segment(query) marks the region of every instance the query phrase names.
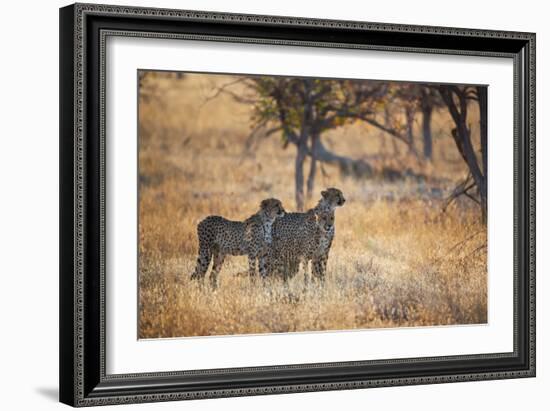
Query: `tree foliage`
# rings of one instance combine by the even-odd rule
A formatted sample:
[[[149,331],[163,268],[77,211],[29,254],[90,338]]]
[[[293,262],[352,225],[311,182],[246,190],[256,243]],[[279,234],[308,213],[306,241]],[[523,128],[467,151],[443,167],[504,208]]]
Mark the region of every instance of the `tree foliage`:
[[[311,159],[309,174],[307,181],[307,194],[311,195],[316,174],[318,161],[340,165],[340,169],[348,174],[367,176],[372,173],[372,168],[367,162],[335,154],[325,148],[321,137],[326,131],[361,121],[378,128],[410,147],[414,147],[414,142],[406,133],[406,128],[392,116],[381,120],[380,114],[393,102],[405,99],[404,95],[399,95],[400,89],[392,84],[385,82],[369,82],[345,79],[323,79],[288,77],[275,77],[260,76],[247,77],[242,80],[252,97],[245,98],[235,95],[238,100],[253,104],[253,134],[260,130],[264,130],[266,136],[280,132],[283,148],[291,144],[297,147],[295,165],[296,204],[298,209],[302,209],[304,204],[304,160],[308,155]]]
[[[363,159],[355,159],[332,152],[325,147],[322,137],[325,132],[357,122],[363,122],[382,131],[408,147],[408,152],[421,161],[415,145],[414,122],[417,114],[421,113],[422,131],[422,157],[429,162],[432,158],[433,148],[431,124],[433,110],[444,108],[448,110],[456,126],[451,135],[470,172],[466,180],[460,183],[451,199],[464,194],[480,204],[483,216],[486,216],[487,190],[487,91],[484,87],[355,80],[265,76],[242,76],[220,88],[216,95],[222,92],[229,93],[235,100],[252,106],[252,126],[251,139],[260,136],[279,135],[284,149],[291,145],[296,147],[295,168],[295,193],[297,209],[304,209],[304,164],[307,157],[311,159],[307,182],[307,195],[312,195],[318,162],[337,164],[344,173],[363,177],[372,175],[373,167]],[[468,106],[471,101],[477,102],[480,110],[481,154],[476,153],[467,121]],[[235,84],[243,85],[245,91],[237,93],[231,90]]]

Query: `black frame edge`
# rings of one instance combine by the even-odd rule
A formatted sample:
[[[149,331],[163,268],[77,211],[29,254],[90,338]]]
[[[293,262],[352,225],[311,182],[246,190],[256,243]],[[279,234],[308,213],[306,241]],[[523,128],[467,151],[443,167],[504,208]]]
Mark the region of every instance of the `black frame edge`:
[[[402,372],[371,375],[335,368],[331,369],[332,379],[327,377],[323,370],[308,378],[284,367],[275,378],[259,372],[236,374],[232,382],[220,381],[220,374],[193,381],[181,376],[120,375],[118,379],[101,377],[98,331],[100,303],[98,295],[97,266],[95,244],[99,235],[96,224],[99,220],[96,193],[100,191],[97,170],[99,143],[94,138],[84,139],[86,187],[84,245],[84,319],[84,331],[75,328],[77,282],[75,260],[76,219],[74,208],[76,199],[75,174],[76,125],[77,119],[75,94],[78,89],[75,82],[78,58],[75,49],[78,31],[78,17],[86,17],[84,25],[107,17],[103,10],[99,15],[89,10],[83,14],[82,6],[99,7],[125,7],[75,4],[60,9],[60,273],[60,401],[73,406],[81,406],[254,395],[417,384],[426,384],[535,376],[534,339],[534,311],[530,311],[528,303],[534,300],[534,283],[529,274],[534,271],[534,197],[534,110],[534,71],[535,33],[510,33],[514,43],[506,43],[520,59],[521,75],[519,81],[521,93],[519,100],[521,115],[519,161],[521,221],[519,233],[521,244],[519,253],[521,284],[518,291],[521,323],[519,327],[519,351],[515,357],[494,362],[484,370],[480,363],[465,369],[464,364],[454,368],[447,364],[426,374]],[[90,86],[84,98],[90,120],[85,122],[85,134],[94,137],[98,129],[94,116],[98,110],[96,45],[98,31],[86,31],[87,65],[81,69],[86,73],[85,80]],[[206,15],[200,22],[193,16],[187,23],[199,27],[217,25],[224,31],[219,22],[213,23],[207,16],[213,14],[221,15],[226,13],[194,12]],[[285,32],[290,37],[301,21],[317,21],[308,19],[296,18],[297,24],[281,23],[270,24]],[[144,27],[163,19],[158,16],[128,16],[123,16],[132,20],[140,20]],[[266,24],[232,22],[225,24],[245,32]],[[77,336],[84,333],[84,355],[79,354]],[[83,382],[83,393],[78,394],[77,381]],[[457,41],[469,35],[453,33]],[[84,365],[80,370],[76,364],[82,356]],[[302,32],[306,37],[311,29],[302,27]],[[442,44],[440,39],[433,43]],[[163,10],[138,8],[142,10]]]
[[[74,90],[74,22],[75,6],[71,5],[59,9],[59,30],[60,34],[59,45],[59,146],[60,152],[59,165],[60,169],[59,180],[59,200],[60,204],[59,225],[60,244],[59,255],[60,264],[59,279],[59,396],[60,402],[70,405],[76,405],[74,387],[75,374],[74,317],[74,215],[69,210],[73,210],[74,202]]]
[[[526,353],[530,377],[536,377],[536,251],[536,33],[530,33],[524,48],[527,52],[524,64],[525,77],[524,81],[526,90],[524,101],[527,114],[523,134],[528,149],[525,155],[527,162],[525,169],[527,176],[525,183],[528,191],[525,200],[528,210],[525,228],[527,230],[528,246],[525,251],[527,261],[525,269],[525,276],[529,284],[526,291],[526,296],[529,300],[525,307],[531,307],[527,310],[525,321],[527,328],[525,332],[529,337]]]

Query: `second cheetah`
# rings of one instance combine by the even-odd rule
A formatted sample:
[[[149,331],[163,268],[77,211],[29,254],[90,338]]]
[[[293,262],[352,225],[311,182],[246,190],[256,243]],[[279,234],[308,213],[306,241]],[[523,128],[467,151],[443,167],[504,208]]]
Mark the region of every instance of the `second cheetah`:
[[[331,243],[334,230],[334,213],[330,211],[312,209],[305,213],[306,217],[301,227],[303,231],[308,233],[304,236],[300,235],[287,239],[288,243],[286,248],[272,249],[270,256],[273,261],[278,261],[277,270],[276,275],[286,280],[297,273],[299,268],[299,264],[302,263],[304,274],[304,279],[306,286],[310,277],[308,267],[311,260],[311,273],[314,279],[324,280],[324,273],[320,272],[318,263],[324,256]],[[290,256],[288,250],[293,250]]]
[[[305,213],[288,213],[273,224],[273,241],[268,265],[270,273],[274,275],[281,275],[286,279],[295,275],[299,269],[299,265],[307,251],[312,240],[317,234],[317,225],[311,221],[311,213],[320,214],[328,213],[332,218],[333,223],[318,251],[312,261],[312,271],[316,277],[324,278],[328,256],[335,232],[334,227],[334,209],[343,205],[346,201],[341,191],[336,188],[329,188],[321,192],[321,198],[314,208]]]
[[[249,264],[249,275],[254,278],[257,264],[259,268],[259,272],[262,277],[266,277],[266,258],[272,239],[272,226],[275,220],[285,215],[285,211],[279,199],[270,198],[262,201],[258,212],[243,221],[231,221],[220,216],[208,216],[198,224],[197,229],[199,245],[199,249],[196,267],[190,278],[195,279],[203,279],[207,271],[211,260],[214,260],[210,278],[211,285],[215,288],[217,287],[217,279],[226,255],[247,255]]]

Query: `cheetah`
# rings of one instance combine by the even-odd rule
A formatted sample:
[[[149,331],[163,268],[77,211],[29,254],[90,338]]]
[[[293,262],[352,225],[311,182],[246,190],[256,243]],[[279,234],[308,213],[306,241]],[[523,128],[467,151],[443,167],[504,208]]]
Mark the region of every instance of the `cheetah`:
[[[304,284],[307,286],[310,277],[308,267],[311,260],[311,273],[314,279],[324,280],[322,273],[319,273],[315,263],[323,257],[330,245],[334,231],[334,213],[330,211],[311,209],[305,213],[306,217],[302,226],[300,234],[307,233],[307,235],[298,235],[294,237],[287,243],[288,249],[292,249],[292,255],[285,254],[283,250],[279,250],[280,254],[278,254],[272,249],[270,255],[277,261],[281,261],[286,262],[290,260],[294,265],[292,268],[286,267],[282,263],[278,268],[280,269],[284,267],[284,271],[276,274],[286,280],[298,272],[298,266],[301,261],[304,271]]]
[[[315,214],[316,219],[317,231],[315,236],[314,247],[311,257],[312,263],[312,274],[317,278],[324,281],[326,270],[326,264],[328,260],[328,256],[334,236],[335,230],[334,226],[335,220],[335,215],[334,211],[324,211]],[[307,267],[307,261],[306,263],[306,269]]]
[[[192,279],[203,279],[207,271],[211,260],[214,260],[210,276],[210,282],[213,288],[217,288],[217,279],[226,255],[247,255],[249,264],[249,276],[254,279],[258,263],[260,276],[265,279],[266,273],[266,258],[272,239],[272,226],[275,220],[285,215],[285,211],[282,204],[278,199],[270,198],[262,201],[258,212],[248,218],[244,222],[238,221],[231,221],[220,216],[208,216],[198,224],[197,229],[199,245],[199,249],[196,267],[191,276]]]
[[[311,218],[311,213],[318,215],[327,213],[332,216],[332,224],[317,252],[312,260],[312,271],[316,277],[323,279],[325,275],[328,256],[335,232],[334,227],[334,210],[338,207],[343,206],[346,201],[341,190],[334,188],[329,188],[321,192],[321,198],[314,208],[305,213],[288,213],[283,217],[276,220],[273,226],[273,241],[269,258],[269,272],[273,275],[282,275],[285,280],[298,273],[300,261],[304,260],[305,250],[311,246],[311,239],[315,238],[318,228]]]

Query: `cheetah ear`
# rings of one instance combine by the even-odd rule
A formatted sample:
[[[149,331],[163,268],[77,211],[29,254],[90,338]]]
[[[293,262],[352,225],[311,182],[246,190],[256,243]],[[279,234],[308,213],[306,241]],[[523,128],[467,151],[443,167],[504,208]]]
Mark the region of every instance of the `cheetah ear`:
[[[321,192],[322,197],[326,198],[328,195],[328,191],[324,190]]]

